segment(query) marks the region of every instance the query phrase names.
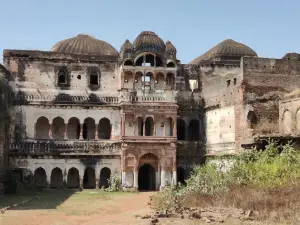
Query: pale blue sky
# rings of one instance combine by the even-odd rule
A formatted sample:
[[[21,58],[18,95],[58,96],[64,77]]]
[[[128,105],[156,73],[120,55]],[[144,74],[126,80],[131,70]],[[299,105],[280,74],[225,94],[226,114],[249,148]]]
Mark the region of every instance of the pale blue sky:
[[[51,0],[47,1],[43,0],[0,0],[0,24],[1,28],[0,37],[0,52],[4,49],[31,49],[48,50],[59,40],[75,36],[79,33],[86,33],[111,43],[118,51],[126,38],[132,41],[142,30],[150,30],[155,32],[165,41],[170,40],[178,50],[178,57],[183,63],[187,63],[224,39],[230,38],[246,44],[252,48],[261,56],[265,57],[280,58],[287,52],[300,52],[300,0],[251,0],[247,1],[237,0],[150,0],[105,0]]]

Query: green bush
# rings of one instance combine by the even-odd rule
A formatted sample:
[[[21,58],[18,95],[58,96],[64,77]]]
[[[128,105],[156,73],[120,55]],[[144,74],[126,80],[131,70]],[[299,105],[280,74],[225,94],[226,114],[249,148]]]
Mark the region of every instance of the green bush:
[[[106,189],[104,190],[111,192],[123,191],[122,190],[122,185],[121,178],[119,174],[120,173],[116,173],[112,174],[108,181],[109,185],[110,186]]]
[[[300,155],[290,144],[280,145],[273,141],[270,140],[264,151],[255,149],[250,151],[246,151],[233,159],[233,165],[225,172],[217,170],[216,166],[208,163],[202,166],[196,166],[194,167],[190,177],[187,181],[186,187],[171,187],[166,189],[159,194],[157,200],[157,206],[160,208],[170,209],[171,208],[183,208],[186,200],[189,199],[201,196],[205,199],[205,196],[219,196],[227,192],[234,187],[249,188],[254,188],[257,190],[266,191],[281,188],[287,186],[300,184]]]

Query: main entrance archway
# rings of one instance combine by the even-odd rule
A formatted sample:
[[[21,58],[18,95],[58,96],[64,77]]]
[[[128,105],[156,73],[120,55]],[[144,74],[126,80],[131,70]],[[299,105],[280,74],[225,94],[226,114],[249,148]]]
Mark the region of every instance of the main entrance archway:
[[[138,183],[139,190],[155,190],[156,188],[156,184],[155,180],[156,178],[155,174],[155,170],[152,166],[148,164],[143,164],[145,165],[141,166],[139,170]]]
[[[158,171],[159,161],[158,157],[155,155],[151,153],[148,153],[144,155],[139,159],[139,163],[138,182],[138,189],[141,190],[156,190],[156,172]]]

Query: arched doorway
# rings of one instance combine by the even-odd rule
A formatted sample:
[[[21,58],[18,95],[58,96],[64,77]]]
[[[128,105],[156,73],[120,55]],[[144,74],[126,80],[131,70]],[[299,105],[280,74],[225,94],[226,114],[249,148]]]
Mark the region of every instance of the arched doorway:
[[[86,189],[95,189],[96,187],[95,170],[92,168],[87,168],[85,171],[84,175],[83,184],[83,188]]]
[[[79,188],[79,172],[76,168],[72,167],[74,168],[69,169],[67,179],[67,187],[71,189]]]
[[[156,173],[158,169],[159,161],[158,157],[155,155],[151,153],[147,153],[140,158],[139,163],[138,182],[139,191],[140,190],[156,190]]]
[[[102,170],[101,168],[100,177],[100,182],[99,187],[102,188],[102,187],[107,188],[109,185],[109,181],[111,174],[111,172],[109,168],[105,167]]]
[[[59,168],[57,167],[53,169],[51,175],[51,186],[49,187],[56,189],[62,188],[63,186],[63,177],[62,170]]]
[[[145,165],[141,166],[139,170],[138,183],[139,190],[155,190],[156,188],[156,184],[155,180],[156,178],[155,173],[155,169],[149,164],[143,164]]]
[[[45,188],[47,187],[46,174],[45,170],[42,168],[40,167],[36,169],[34,173],[34,177],[35,187],[40,188]]]

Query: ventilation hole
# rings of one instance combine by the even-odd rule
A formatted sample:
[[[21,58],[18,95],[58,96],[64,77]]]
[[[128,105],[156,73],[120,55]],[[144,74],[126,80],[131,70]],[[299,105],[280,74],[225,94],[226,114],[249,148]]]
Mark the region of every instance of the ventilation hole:
[[[115,79],[115,76],[113,76],[113,79]]]
[[[81,75],[78,75],[77,78],[78,79],[80,80],[81,79]]]

